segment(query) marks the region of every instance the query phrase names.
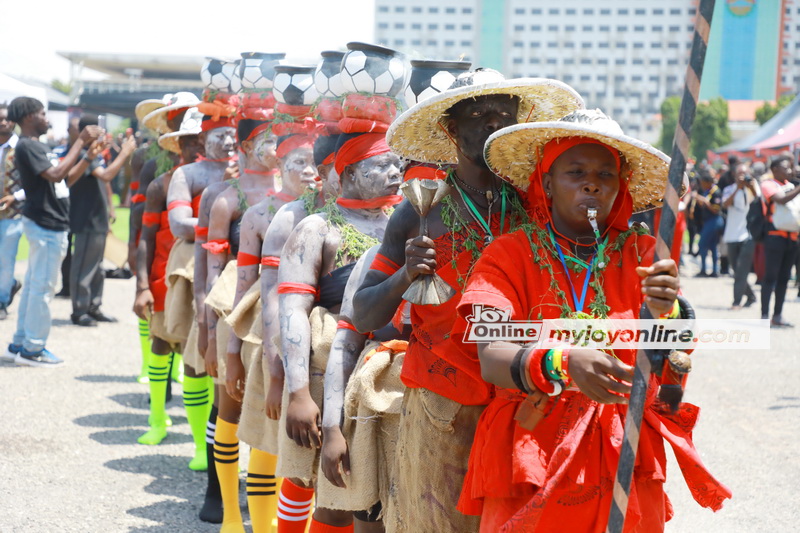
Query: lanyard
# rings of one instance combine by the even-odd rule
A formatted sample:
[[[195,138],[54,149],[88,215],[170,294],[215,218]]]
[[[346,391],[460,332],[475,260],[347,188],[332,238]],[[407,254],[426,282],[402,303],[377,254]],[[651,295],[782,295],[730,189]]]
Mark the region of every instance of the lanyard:
[[[570,276],[569,270],[567,266],[566,261],[560,246],[556,246],[561,263],[564,269],[565,275],[569,284],[574,306],[576,312],[582,312],[584,307],[591,273],[597,255],[597,251],[593,254],[589,264],[587,265],[587,269],[581,293],[580,300],[578,300],[576,292]],[[548,229],[552,240],[552,230],[549,224],[547,224]]]
[[[489,238],[493,237],[490,225],[490,219],[488,220],[484,219],[473,202],[465,192],[461,188],[457,186],[465,205],[472,214],[475,219],[484,230]],[[501,210],[500,233],[504,232],[506,209],[506,202],[507,196],[505,184],[504,182],[501,186]]]

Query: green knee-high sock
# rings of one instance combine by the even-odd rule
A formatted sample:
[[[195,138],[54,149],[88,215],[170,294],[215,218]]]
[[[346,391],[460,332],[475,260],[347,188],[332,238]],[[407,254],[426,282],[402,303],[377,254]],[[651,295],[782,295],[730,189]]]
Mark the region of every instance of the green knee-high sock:
[[[166,436],[167,432],[166,395],[169,377],[169,370],[171,354],[161,355],[151,353],[149,367],[150,409],[149,424],[151,429],[138,439],[139,444],[155,445],[160,443]]]
[[[148,382],[148,370],[149,358],[151,354],[151,347],[149,335],[149,325],[147,321],[139,319],[138,324],[139,337],[141,349],[142,359],[141,367],[139,375],[137,379],[138,382],[143,384]]]
[[[183,385],[183,396],[187,419],[190,425],[195,445],[194,457],[189,464],[189,468],[196,471],[206,471],[208,467],[206,451],[206,428],[213,399],[213,384],[210,376],[192,377],[185,375]]]
[[[182,354],[177,352],[173,352],[173,357],[171,369],[171,377],[173,381],[183,384],[184,380],[184,368]]]

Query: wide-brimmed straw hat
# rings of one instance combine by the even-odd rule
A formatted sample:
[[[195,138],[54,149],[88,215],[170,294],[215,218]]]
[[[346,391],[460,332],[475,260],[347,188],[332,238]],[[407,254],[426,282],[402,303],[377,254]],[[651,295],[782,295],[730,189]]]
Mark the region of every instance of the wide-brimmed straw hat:
[[[169,127],[167,119],[167,112],[183,108],[188,108],[197,106],[200,101],[197,96],[189,92],[179,92],[172,94],[166,94],[163,99],[161,107],[158,107],[145,116],[141,122],[144,126],[160,134],[173,132],[172,128]]]
[[[166,105],[162,99],[146,99],[141,101],[136,105],[135,110],[135,114],[136,118],[139,123],[143,123],[144,118],[149,114],[154,111]]]
[[[402,157],[420,162],[438,164],[454,164],[458,163],[456,146],[446,131],[446,112],[454,105],[463,100],[490,95],[506,95],[519,97],[518,118],[519,123],[558,119],[577,109],[584,108],[583,100],[575,90],[560,81],[542,78],[522,78],[507,80],[498,72],[487,69],[461,74],[448,90],[416,104],[397,118],[387,132],[387,141],[394,152]]]
[[[161,135],[158,140],[159,146],[164,149],[180,155],[180,146],[178,140],[181,136],[196,135],[201,134],[201,125],[204,114],[199,111],[197,107],[192,107],[186,111],[179,130],[175,132],[171,132]]]
[[[530,178],[542,156],[544,146],[551,140],[574,137],[585,137],[597,140],[619,151],[631,168],[628,188],[633,200],[633,212],[641,212],[661,205],[667,184],[670,159],[667,155],[646,143],[625,135],[618,123],[597,109],[593,110],[578,110],[557,121],[520,124],[501,129],[490,136],[485,147],[485,159],[491,170],[517,187],[527,189]]]

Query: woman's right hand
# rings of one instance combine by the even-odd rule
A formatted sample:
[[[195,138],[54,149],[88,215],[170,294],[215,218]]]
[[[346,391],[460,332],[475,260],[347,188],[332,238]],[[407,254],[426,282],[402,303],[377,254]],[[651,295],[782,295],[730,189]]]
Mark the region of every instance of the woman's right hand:
[[[616,403],[628,404],[628,399],[626,395],[630,395],[634,368],[599,350],[584,348],[571,348],[569,352],[568,369],[569,375],[582,392],[591,399],[599,403],[609,404]]]

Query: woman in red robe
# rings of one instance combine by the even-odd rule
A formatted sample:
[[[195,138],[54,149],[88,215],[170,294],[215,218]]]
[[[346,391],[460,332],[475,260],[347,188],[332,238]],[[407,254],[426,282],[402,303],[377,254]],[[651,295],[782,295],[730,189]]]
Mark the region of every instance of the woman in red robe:
[[[459,306],[460,320],[452,335],[462,337],[474,304],[510,312],[510,320],[536,320],[580,317],[636,319],[644,303],[654,316],[673,316],[679,285],[676,263],[670,258],[653,263],[655,240],[642,228],[627,225],[631,213],[658,206],[667,182],[668,157],[651,147],[622,134],[617,124],[598,111],[581,110],[555,123],[520,124],[497,132],[487,141],[486,154],[490,168],[519,186],[528,185],[532,223],[493,242],[476,263]],[[461,512],[482,515],[481,532],[604,532],[611,505],[613,484],[623,436],[626,407],[636,350],[615,350],[612,354],[589,348],[564,349],[562,382],[549,381],[544,363],[532,363],[520,371],[520,353],[544,354],[545,350],[521,350],[519,345],[497,341],[479,346],[477,362],[483,378],[494,386],[494,396],[480,419],[459,504]],[[675,415],[654,403],[659,378],[653,376],[649,389],[625,527],[626,533],[662,531],[673,510],[663,488],[666,472],[665,439],[671,445],[690,490],[698,504],[717,510],[732,493],[708,474],[692,442],[691,434],[699,408],[683,402]],[[541,393],[552,393],[535,427],[525,421],[523,400]],[[596,214],[596,228],[586,216],[592,209]],[[555,393],[570,379],[562,394]]]

